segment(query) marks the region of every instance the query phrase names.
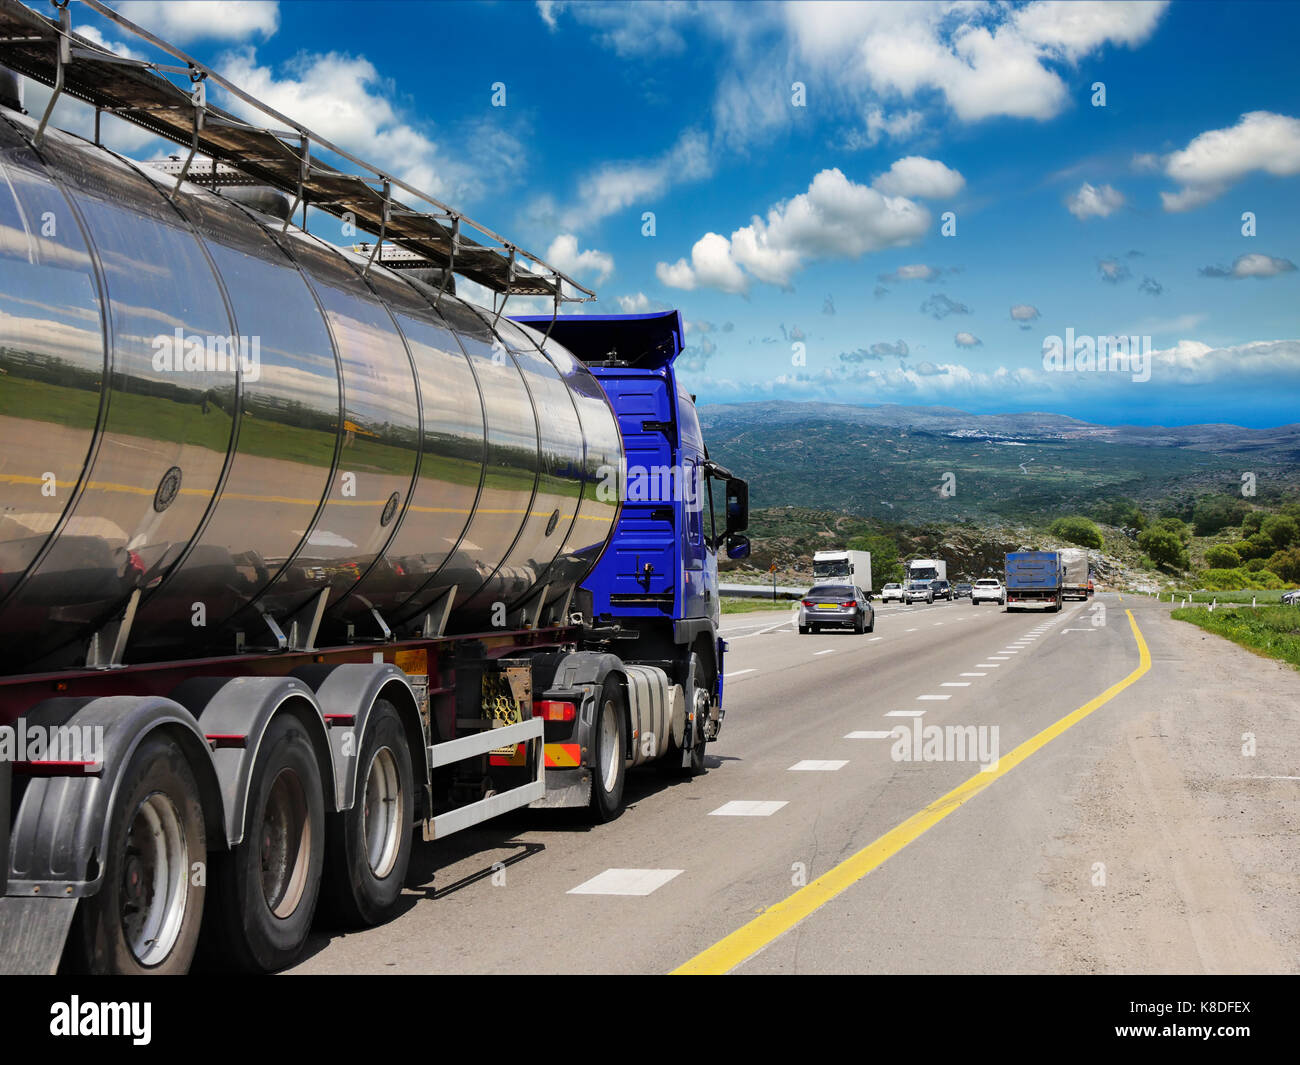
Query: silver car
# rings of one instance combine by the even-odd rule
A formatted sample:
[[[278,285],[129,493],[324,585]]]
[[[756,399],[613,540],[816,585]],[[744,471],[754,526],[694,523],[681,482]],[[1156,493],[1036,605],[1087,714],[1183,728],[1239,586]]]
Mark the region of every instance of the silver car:
[[[823,627],[839,627],[850,628],[856,633],[868,633],[874,631],[874,611],[870,603],[871,595],[854,586],[845,584],[821,584],[811,588],[802,599],[798,617],[798,630],[801,634],[816,633]]]
[[[934,590],[930,581],[921,580],[908,582],[904,594],[904,601],[908,604],[915,602],[925,602],[932,605],[935,597]]]

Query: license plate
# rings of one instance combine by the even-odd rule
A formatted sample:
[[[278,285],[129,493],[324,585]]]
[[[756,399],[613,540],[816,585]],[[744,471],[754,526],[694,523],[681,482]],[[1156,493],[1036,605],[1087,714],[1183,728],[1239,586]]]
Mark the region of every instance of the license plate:
[[[841,608],[839,604],[833,604],[821,603],[817,605],[817,609],[833,609],[837,610]]]

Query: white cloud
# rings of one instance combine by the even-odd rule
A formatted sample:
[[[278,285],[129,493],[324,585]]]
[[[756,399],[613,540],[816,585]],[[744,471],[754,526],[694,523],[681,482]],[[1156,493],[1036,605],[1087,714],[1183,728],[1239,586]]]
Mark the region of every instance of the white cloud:
[[[878,275],[878,281],[889,283],[898,283],[910,280],[935,281],[942,275],[942,269],[926,264],[909,264],[898,267],[895,271]]]
[[[710,287],[731,293],[741,293],[748,289],[748,279],[731,256],[731,244],[726,237],[716,233],[707,233],[692,247],[690,264],[683,258],[672,264],[661,262],[656,265],[656,276],[661,283],[669,287],[693,291],[697,286]]]
[[[955,195],[965,186],[965,179],[959,172],[938,161],[918,156],[908,156],[896,160],[888,170],[875,179],[872,186],[886,195],[922,198],[947,198]]]
[[[1165,211],[1176,212],[1198,207],[1218,197],[1233,183],[1252,172],[1261,171],[1276,176],[1300,175],[1300,119],[1263,110],[1243,114],[1235,126],[1200,133],[1184,148],[1164,157],[1165,175],[1184,186],[1175,192],[1161,192]]]
[[[1067,198],[1066,204],[1068,211],[1081,221],[1093,217],[1107,217],[1122,207],[1125,202],[1123,194],[1107,183],[1097,187],[1085,181],[1074,194]]]
[[[614,273],[614,260],[611,256],[596,249],[579,251],[577,237],[571,234],[560,234],[550,245],[544,257],[548,263],[572,278],[592,277],[595,284],[602,284]]]
[[[545,204],[534,204],[533,213],[541,218],[556,214],[555,223],[567,230],[578,231],[630,206],[647,207],[675,185],[708,177],[714,168],[708,137],[696,130],[686,130],[669,150],[649,161],[609,162],[581,179],[572,205],[557,212],[545,209]]]
[[[954,342],[956,346],[964,348],[971,348],[983,345],[982,341],[969,332],[957,332],[954,337]]]
[[[278,3],[273,0],[188,0],[182,3],[175,0],[124,0],[115,6],[122,16],[165,39],[180,44],[199,39],[237,41],[256,35],[266,38],[276,33],[279,27]]]
[[[904,197],[888,196],[871,187],[852,182],[837,168],[820,171],[805,192],[770,207],[765,218],[755,216],[749,225],[736,230],[729,239],[713,232],[705,235],[692,249],[691,262],[659,263],[656,273],[662,283],[685,290],[701,285],[729,292],[745,292],[749,275],[761,281],[786,288],[807,261],[837,258],[853,259],[882,248],[907,245],[925,234],[931,218],[926,208]]]
[[[888,115],[878,106],[867,109],[865,128],[851,130],[844,138],[842,147],[851,152],[874,147],[885,137],[895,140],[904,140],[915,134],[920,128],[925,117],[919,110],[909,110]]]
[[[429,133],[405,120],[391,101],[398,95],[393,84],[381,76],[368,58],[340,53],[300,54],[278,71],[260,64],[251,46],[228,52],[217,65],[224,75],[250,94],[376,166],[387,168],[396,177],[431,195],[461,205],[482,196],[489,175],[518,175],[526,165],[525,151],[518,137],[496,122],[481,120],[464,139],[471,149],[465,158],[452,158]],[[265,123],[267,117],[232,97],[226,105],[250,121]]]
[[[654,3],[572,3],[561,0],[537,0],[538,13],[549,28],[556,29],[560,14],[568,15],[578,22],[596,31],[597,41],[622,57],[680,53],[685,48],[685,42],[679,30],[683,20],[695,14],[696,5],[680,0],[658,0]]]
[[[1296,264],[1289,260],[1261,253],[1246,253],[1237,257],[1231,267],[1208,266],[1201,269],[1200,274],[1207,277],[1239,279],[1246,278],[1265,278],[1296,271]]]
[[[618,296],[616,301],[622,313],[647,313],[655,311],[663,311],[671,309],[667,305],[658,300],[652,300],[643,292],[639,291],[635,294]]]

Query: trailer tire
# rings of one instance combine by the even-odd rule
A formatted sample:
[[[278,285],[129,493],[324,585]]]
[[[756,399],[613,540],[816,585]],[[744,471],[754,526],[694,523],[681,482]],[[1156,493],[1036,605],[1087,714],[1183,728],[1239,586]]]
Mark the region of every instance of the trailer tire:
[[[395,706],[387,700],[376,700],[369,716],[358,761],[357,791],[352,808],[327,816],[325,861],[321,901],[322,909],[334,922],[354,927],[375,926],[391,917],[402,891],[411,854],[414,792],[411,756],[405,730]]]
[[[139,743],[120,781],[120,799],[110,816],[109,849],[99,893],[79,901],[66,948],[65,961],[71,971],[101,975],[182,974],[188,972],[197,944],[204,910],[205,877],[192,875],[207,858],[203,812],[194,772],[179,742],[157,731]]]
[[[626,774],[626,759],[625,712],[623,690],[617,678],[611,675],[605,679],[597,705],[593,727],[591,810],[598,822],[609,822],[617,818],[623,810],[623,797]]]
[[[205,918],[204,947],[220,965],[247,971],[272,971],[287,966],[297,958],[308,935],[319,897],[324,853],[325,821],[321,773],[309,734],[300,720],[291,713],[281,713],[269,724],[263,736],[251,778],[243,843],[214,857],[210,885],[212,898]]]

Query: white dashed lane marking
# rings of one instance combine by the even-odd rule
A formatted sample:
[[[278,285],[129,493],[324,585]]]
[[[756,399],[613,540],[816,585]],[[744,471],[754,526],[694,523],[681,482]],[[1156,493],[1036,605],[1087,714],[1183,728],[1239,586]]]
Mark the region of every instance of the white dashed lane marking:
[[[836,771],[848,764],[847,760],[802,760],[794,765],[790,766],[788,771]]]
[[[568,894],[585,894],[639,896],[647,896],[683,872],[679,869],[634,869],[612,868],[569,890]]]
[[[726,803],[721,807],[711,812],[709,816],[754,816],[761,817],[770,816],[789,803],[784,801],[734,800]]]

